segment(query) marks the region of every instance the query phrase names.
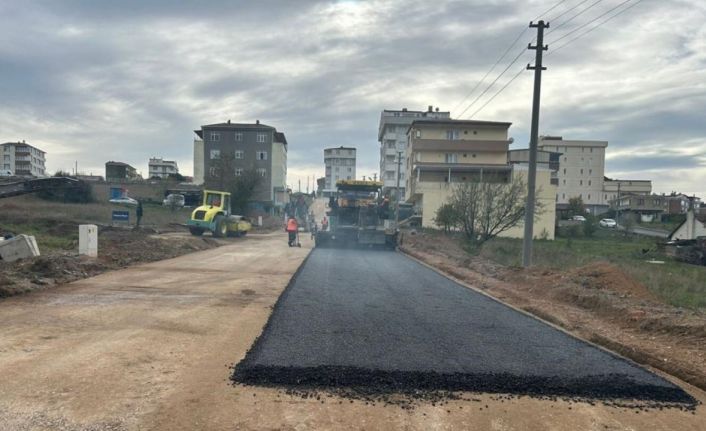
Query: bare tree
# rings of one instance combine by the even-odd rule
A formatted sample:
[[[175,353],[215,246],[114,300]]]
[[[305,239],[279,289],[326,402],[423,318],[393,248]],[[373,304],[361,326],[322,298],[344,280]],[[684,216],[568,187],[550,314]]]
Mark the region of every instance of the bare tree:
[[[206,182],[207,187],[223,191],[227,191],[231,193],[231,205],[234,212],[244,213],[246,209],[247,204],[255,194],[257,188],[262,182],[263,177],[254,168],[246,169],[238,168],[236,174],[235,157],[233,153],[222,153],[219,158],[212,163]]]
[[[469,182],[460,184],[454,191],[449,203],[454,207],[460,219],[460,223],[466,236],[474,246],[478,246],[504,232],[520,224],[524,218],[526,203],[526,183],[520,178],[516,178],[508,182]],[[535,217],[543,212],[544,205],[538,200],[535,204]]]

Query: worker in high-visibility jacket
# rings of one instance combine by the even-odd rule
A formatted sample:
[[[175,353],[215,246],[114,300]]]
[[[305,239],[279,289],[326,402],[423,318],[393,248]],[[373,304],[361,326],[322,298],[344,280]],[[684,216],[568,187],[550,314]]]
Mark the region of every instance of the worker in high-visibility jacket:
[[[294,216],[290,216],[285,227],[285,231],[288,232],[288,245],[291,247],[296,245],[296,240],[298,229],[298,224],[296,219]]]

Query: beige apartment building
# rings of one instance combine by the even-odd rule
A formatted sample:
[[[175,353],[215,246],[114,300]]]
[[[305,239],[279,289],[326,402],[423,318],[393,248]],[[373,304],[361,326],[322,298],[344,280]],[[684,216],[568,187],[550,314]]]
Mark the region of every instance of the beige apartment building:
[[[587,210],[594,214],[600,214],[609,210],[611,200],[615,199],[622,193],[629,193],[650,195],[652,189],[650,180],[616,180],[605,177],[605,159],[608,141],[586,140],[567,140],[560,136],[541,136],[538,145],[538,150],[559,153],[559,168],[556,174],[557,181],[556,206],[559,210],[567,208],[570,198],[578,197],[582,199]]]
[[[508,130],[512,123],[464,120],[440,120],[419,120],[412,122],[407,134],[407,167],[405,187],[405,200],[415,205],[415,210],[422,215],[422,227],[435,227],[433,220],[439,207],[448,202],[455,188],[464,182],[477,181],[508,182],[518,177],[526,178],[528,164],[519,162],[512,165],[508,161],[508,149],[512,141],[508,137]],[[544,236],[550,239],[554,239],[555,203],[556,186],[551,184],[551,169],[539,167],[537,175],[537,195],[544,207],[543,213],[536,219],[534,231],[537,237]],[[521,225],[503,233],[502,236],[522,238],[523,230]]]

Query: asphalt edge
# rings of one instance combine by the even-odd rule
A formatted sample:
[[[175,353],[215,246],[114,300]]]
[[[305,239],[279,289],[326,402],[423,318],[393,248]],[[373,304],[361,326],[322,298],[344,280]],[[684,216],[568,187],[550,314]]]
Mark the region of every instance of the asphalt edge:
[[[427,263],[398,247],[397,250],[400,254],[413,261],[422,265],[443,277],[459,285],[482,295],[502,305],[547,325],[567,335],[602,351],[616,358],[655,374],[684,391],[687,395],[693,399],[694,405],[700,402],[683,387],[685,386],[692,386],[687,382],[685,382],[678,377],[665,372],[665,371],[652,367],[648,364],[642,364],[635,361],[630,358],[601,345],[577,335],[558,325],[529,312],[508,303],[470,284],[451,275],[432,265]],[[680,385],[674,382],[672,379],[679,380]],[[671,379],[667,379],[664,375],[669,375]]]
[[[235,363],[230,367],[232,371],[229,379],[232,384],[239,384],[238,377],[241,373],[248,365],[252,360],[252,356],[260,349],[263,342],[263,335],[267,333],[272,320],[272,316],[279,307],[282,301],[288,296],[290,291],[309,259],[315,248],[310,248],[307,254],[291,277],[275,302],[272,306],[266,322],[262,328],[260,333],[255,339],[250,347],[246,352],[243,358]]]

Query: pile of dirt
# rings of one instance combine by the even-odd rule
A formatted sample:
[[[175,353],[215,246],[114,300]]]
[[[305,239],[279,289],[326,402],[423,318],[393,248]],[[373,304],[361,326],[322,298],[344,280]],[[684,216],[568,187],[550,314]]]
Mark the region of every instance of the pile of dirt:
[[[501,300],[562,328],[582,338],[604,346],[640,363],[660,369],[706,391],[706,312],[694,310],[687,310],[669,305],[651,293],[649,289],[616,266],[607,262],[594,262],[580,267],[561,270],[537,267],[530,269],[503,266],[478,256],[470,256],[457,238],[433,232],[419,232],[412,235],[406,234],[400,250],[462,282],[480,289]]]
[[[33,258],[20,260],[15,262],[0,262],[0,297],[5,297],[66,283],[94,276],[106,271],[127,267],[132,265],[166,259],[201,250],[210,249],[226,243],[209,238],[192,237],[187,235],[177,236],[161,236],[149,230],[138,230],[114,228],[99,228],[99,257],[95,259],[80,256],[76,253],[56,251]]]

